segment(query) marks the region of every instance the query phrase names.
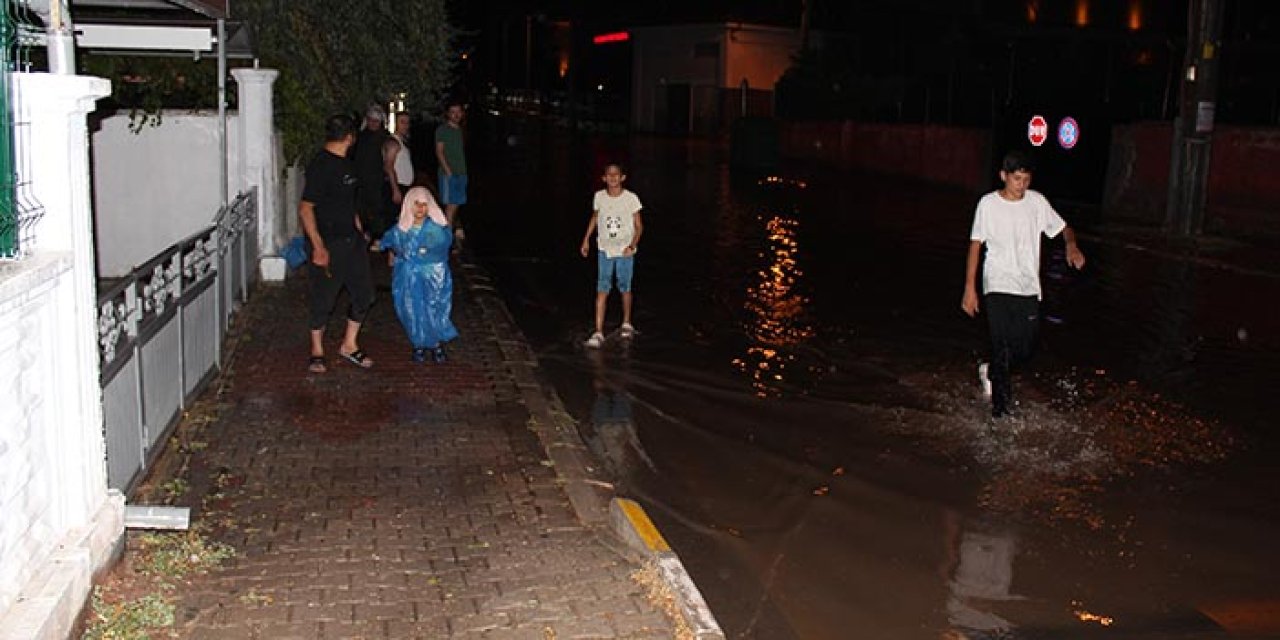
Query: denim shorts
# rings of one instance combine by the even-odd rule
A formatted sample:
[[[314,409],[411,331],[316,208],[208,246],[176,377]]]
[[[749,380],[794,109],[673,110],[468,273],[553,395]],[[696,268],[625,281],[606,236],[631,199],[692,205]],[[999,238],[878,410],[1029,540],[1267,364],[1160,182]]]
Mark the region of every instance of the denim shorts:
[[[467,175],[451,175],[439,174],[439,186],[440,204],[445,205],[463,205],[467,203]]]
[[[611,290],[616,274],[616,284],[618,291],[625,293],[630,292],[634,267],[634,256],[611,258],[607,257],[603,251],[597,251],[598,259],[598,269],[597,292],[606,293]]]

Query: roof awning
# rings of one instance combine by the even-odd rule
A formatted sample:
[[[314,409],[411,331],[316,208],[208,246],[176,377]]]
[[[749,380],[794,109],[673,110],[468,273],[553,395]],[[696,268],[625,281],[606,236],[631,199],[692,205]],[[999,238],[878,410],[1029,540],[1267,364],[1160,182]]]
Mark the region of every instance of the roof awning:
[[[227,20],[230,0],[69,0],[76,43],[81,50],[90,54],[157,56],[185,56],[218,55],[220,46],[216,32],[216,20]],[[252,32],[247,23],[236,21],[226,21],[226,58],[254,58]],[[50,0],[25,0],[26,4],[48,24],[52,9]],[[37,32],[30,35],[42,43],[44,34]]]
[[[70,0],[73,10],[80,7],[94,7],[110,9],[133,10],[166,10],[185,9],[213,19],[224,18],[229,18],[229,11],[228,0]]]
[[[96,54],[151,56],[182,55],[216,55],[219,47],[215,25],[205,21],[137,21],[86,19],[75,24],[77,46],[87,53]],[[247,22],[229,21],[226,25],[226,56],[233,59],[249,59],[255,57],[251,30]]]

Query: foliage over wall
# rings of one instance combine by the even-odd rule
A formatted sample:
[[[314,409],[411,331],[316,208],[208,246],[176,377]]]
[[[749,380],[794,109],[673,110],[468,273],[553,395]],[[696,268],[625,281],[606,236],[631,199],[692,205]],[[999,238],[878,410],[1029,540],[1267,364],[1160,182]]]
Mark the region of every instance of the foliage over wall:
[[[81,73],[111,79],[113,93],[102,106],[107,109],[121,109],[130,111],[135,132],[146,126],[159,126],[162,122],[161,109],[217,109],[217,61],[208,57],[198,60],[188,57],[154,57],[87,55],[78,55]],[[233,84],[228,89],[228,107],[234,107],[237,102]]]
[[[458,55],[452,43],[456,30],[448,23],[445,0],[306,0],[236,0],[231,19],[249,22],[260,66],[280,71],[275,87],[275,119],[290,163],[302,160],[321,144],[324,119],[335,113],[361,113],[371,101],[385,102],[402,93],[410,111],[436,111],[453,83]],[[215,57],[189,58],[138,57],[81,55],[82,72],[112,79],[115,106],[133,111],[138,126],[160,124],[159,111],[164,108],[217,109],[217,63]],[[228,103],[235,105],[235,83],[228,78]],[[232,60],[230,66],[245,66],[250,61]]]
[[[362,112],[371,101],[385,102],[397,93],[404,93],[409,110],[435,111],[454,80],[454,64],[459,58],[452,45],[455,29],[448,23],[445,0],[307,0],[238,0],[233,6],[238,18],[250,21],[262,64],[281,71],[276,87],[276,120],[290,160],[297,160],[320,144],[324,119],[336,112]]]

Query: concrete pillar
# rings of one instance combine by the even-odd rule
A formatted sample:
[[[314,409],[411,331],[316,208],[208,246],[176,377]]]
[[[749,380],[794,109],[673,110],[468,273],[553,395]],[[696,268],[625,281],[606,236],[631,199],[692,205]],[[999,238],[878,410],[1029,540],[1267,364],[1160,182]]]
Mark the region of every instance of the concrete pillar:
[[[34,453],[46,476],[57,480],[46,492],[50,499],[46,530],[25,535],[44,535],[56,541],[52,557],[5,558],[33,564],[29,588],[0,621],[0,638],[63,638],[69,633],[88,593],[90,577],[110,560],[123,538],[123,497],[108,492],[97,330],[96,272],[86,116],[99,98],[110,94],[110,82],[100,78],[39,73],[11,74],[18,179],[28,205],[37,205],[44,211],[33,227],[31,253],[18,266],[49,260],[69,261],[69,275],[57,276],[66,286],[52,280],[32,289],[32,297],[44,290],[56,311],[51,322],[43,328],[45,355],[57,380],[24,380],[27,385],[47,389],[47,397],[58,399],[28,419],[39,420],[47,450]]]
[[[76,370],[67,372],[70,392],[61,403],[73,419],[64,424],[67,445],[77,450],[61,457],[68,467],[66,478],[78,478],[75,488],[67,487],[63,496],[73,512],[91,513],[106,492],[105,447],[101,429],[103,424],[97,342],[97,306],[95,252],[90,187],[87,116],[99,98],[110,94],[110,82],[102,78],[34,73],[12,73],[11,84],[14,88],[14,120],[29,126],[19,128],[15,146],[21,180],[30,184],[31,193],[44,209],[33,234],[36,251],[70,252],[74,267],[74,293],[68,339],[75,354]]]
[[[241,184],[258,187],[258,241],[263,279],[269,281],[283,281],[286,270],[284,260],[278,255],[286,239],[285,221],[280,213],[281,179],[275,151],[275,135],[273,121],[273,85],[279,73],[274,69],[241,68],[231,72],[238,86],[239,131],[242,160],[240,164]]]

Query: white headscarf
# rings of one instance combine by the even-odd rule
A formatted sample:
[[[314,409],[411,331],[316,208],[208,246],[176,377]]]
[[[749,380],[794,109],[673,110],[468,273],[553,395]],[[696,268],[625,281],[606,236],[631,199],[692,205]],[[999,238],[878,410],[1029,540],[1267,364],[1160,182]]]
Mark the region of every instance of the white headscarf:
[[[361,131],[366,130],[368,126],[368,119],[375,119],[385,127],[387,123],[387,116],[382,107],[376,104],[371,104],[365,112],[365,119],[361,124]]]
[[[415,219],[414,212],[416,202],[423,201],[427,202],[428,217],[441,226],[447,226],[447,219],[444,213],[428,189],[420,186],[411,188],[403,195],[398,227],[403,231],[407,232],[412,228]]]

